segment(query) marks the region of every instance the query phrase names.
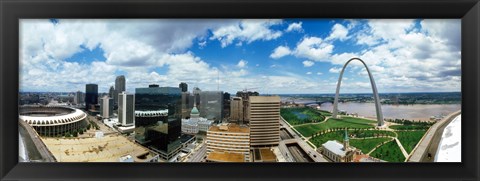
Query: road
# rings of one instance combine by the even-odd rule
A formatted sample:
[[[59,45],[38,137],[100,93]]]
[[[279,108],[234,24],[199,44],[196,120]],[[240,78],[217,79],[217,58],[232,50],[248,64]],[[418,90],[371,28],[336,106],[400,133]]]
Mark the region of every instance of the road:
[[[188,157],[186,162],[204,162],[204,158],[206,154],[207,148],[206,144],[202,144],[202,145],[198,150],[193,153]]]
[[[289,145],[287,147],[289,151],[292,155],[296,163],[297,162],[314,162],[313,159],[312,159],[297,145]]]

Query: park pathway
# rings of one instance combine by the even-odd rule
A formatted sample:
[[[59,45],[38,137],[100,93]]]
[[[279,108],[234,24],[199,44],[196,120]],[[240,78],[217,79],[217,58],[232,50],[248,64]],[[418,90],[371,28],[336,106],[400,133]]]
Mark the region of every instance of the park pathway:
[[[405,158],[408,158],[409,156],[409,155],[404,148],[400,141],[396,138],[395,139],[395,140],[397,144],[401,150]]]
[[[393,140],[394,139],[396,138],[391,137],[389,138],[393,138],[393,139],[386,141],[380,144],[379,144],[373,148],[370,152],[366,153],[366,155],[369,155],[373,152],[378,148],[383,145]]]

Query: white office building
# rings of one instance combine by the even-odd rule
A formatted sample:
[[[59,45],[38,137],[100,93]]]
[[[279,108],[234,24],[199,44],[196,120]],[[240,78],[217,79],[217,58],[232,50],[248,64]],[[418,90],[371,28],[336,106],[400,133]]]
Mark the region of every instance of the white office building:
[[[127,94],[123,92],[118,95],[118,114],[119,124],[120,122],[122,126],[131,126],[135,124],[135,96],[132,94]]]
[[[107,96],[103,96],[105,97],[101,98],[100,105],[100,114],[102,117],[103,118],[109,118],[113,116],[113,99]]]

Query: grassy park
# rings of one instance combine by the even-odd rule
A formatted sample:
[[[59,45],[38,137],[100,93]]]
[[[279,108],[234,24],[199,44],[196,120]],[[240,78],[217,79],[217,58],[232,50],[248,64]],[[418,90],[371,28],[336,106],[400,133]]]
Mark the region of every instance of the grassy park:
[[[376,158],[390,162],[404,162],[406,158],[405,158],[400,149],[395,141],[391,141],[379,147],[369,155],[372,156]]]
[[[315,110],[311,108],[281,108],[281,116],[291,125],[297,125],[309,123],[314,123],[322,121],[326,118],[324,117],[332,114],[325,111],[321,111]]]
[[[422,137],[433,123],[427,122],[417,122],[401,119],[388,121],[395,124],[390,126],[386,129],[376,129],[376,120],[365,119],[361,118],[346,116],[339,118],[329,118],[325,121],[312,121],[311,116],[315,120],[331,116],[331,113],[324,111],[319,111],[309,108],[284,108],[281,110],[282,116],[286,115],[285,120],[291,124],[299,133],[308,138],[311,143],[317,147],[321,147],[322,144],[330,140],[336,140],[342,143],[344,138],[345,130],[347,128],[350,139],[350,145],[359,149],[365,154],[372,152],[370,156],[391,162],[403,162],[405,158],[396,142],[391,140],[397,138],[408,153],[411,153]]]
[[[369,120],[360,118],[349,117],[345,117],[341,119],[337,119],[331,118],[324,122],[315,124],[310,124],[295,126],[293,127],[303,135],[307,137],[309,137],[315,133],[326,130],[333,129],[355,128],[360,129],[374,128],[376,126],[374,126],[376,121]]]
[[[371,151],[377,146],[384,142],[392,140],[394,138],[382,137],[380,138],[361,139],[351,139],[350,141],[350,145],[359,149],[363,152],[362,153],[366,154]]]
[[[418,143],[423,136],[426,132],[427,131],[397,131],[398,137],[399,140],[407,152],[410,153]]]

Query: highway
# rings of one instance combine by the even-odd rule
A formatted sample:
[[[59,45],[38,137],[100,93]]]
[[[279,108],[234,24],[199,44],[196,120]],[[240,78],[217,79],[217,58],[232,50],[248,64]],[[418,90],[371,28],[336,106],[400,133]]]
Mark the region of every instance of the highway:
[[[312,159],[296,144],[289,144],[291,145],[287,145],[287,147],[289,151],[292,155],[296,163],[297,162],[314,162],[313,159]]]
[[[280,131],[280,136],[282,141],[283,140],[291,139],[294,137],[292,136],[288,133],[286,129],[282,128]]]
[[[188,157],[186,162],[203,162],[205,161],[204,158],[206,155],[207,147],[205,143],[198,149],[198,150],[193,153]]]

